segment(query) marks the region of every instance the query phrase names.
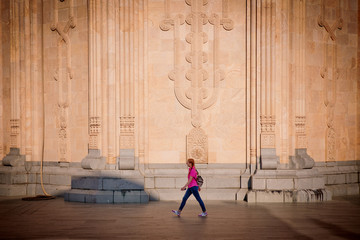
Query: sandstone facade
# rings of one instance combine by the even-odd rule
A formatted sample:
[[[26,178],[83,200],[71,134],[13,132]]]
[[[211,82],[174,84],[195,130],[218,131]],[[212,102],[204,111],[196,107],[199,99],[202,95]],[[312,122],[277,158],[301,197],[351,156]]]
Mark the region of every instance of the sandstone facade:
[[[360,149],[359,6],[356,0],[337,1],[333,0],[240,0],[63,0],[11,0],[1,1],[0,50],[0,155],[3,164],[1,171],[5,179],[16,168],[21,172],[26,172],[26,166],[38,166],[43,159],[49,175],[63,176],[84,175],[98,171],[121,175],[129,171],[139,171],[144,179],[145,189],[161,199],[172,199],[184,179],[186,158],[191,157],[195,159],[205,178],[206,199],[219,199],[217,193],[221,190],[228,191],[234,198],[249,190],[277,190],[266,186],[270,179],[283,178],[285,172],[293,179],[303,172],[311,183],[303,187],[290,187],[290,189],[323,189],[332,183],[329,176],[345,174],[352,176],[351,181],[343,180],[338,184],[357,184],[351,186],[358,194]],[[26,179],[21,182],[25,187],[39,182]],[[71,184],[67,181],[57,184],[65,189]],[[10,189],[14,182],[5,180],[6,189]],[[275,184],[281,190],[289,191],[280,184]],[[31,189],[24,192],[29,194],[37,190]],[[252,187],[253,182],[264,186]],[[346,170],[339,170],[344,165],[349,166]],[[70,174],[63,170],[73,168]]]

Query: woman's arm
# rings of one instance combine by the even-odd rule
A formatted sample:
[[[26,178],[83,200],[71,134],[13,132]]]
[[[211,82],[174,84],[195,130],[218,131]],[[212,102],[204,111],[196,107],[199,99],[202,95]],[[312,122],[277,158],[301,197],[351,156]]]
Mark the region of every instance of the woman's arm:
[[[182,191],[186,190],[186,188],[191,182],[193,178],[191,175],[188,181],[184,186],[184,187],[181,188]]]

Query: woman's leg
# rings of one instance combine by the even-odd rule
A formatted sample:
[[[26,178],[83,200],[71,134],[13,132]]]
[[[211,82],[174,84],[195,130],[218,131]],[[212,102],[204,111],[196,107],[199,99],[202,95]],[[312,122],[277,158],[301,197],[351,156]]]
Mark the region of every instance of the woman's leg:
[[[182,201],[181,205],[180,205],[179,209],[181,212],[184,207],[188,198],[190,197],[192,193],[190,189],[189,188],[185,191],[187,192],[185,193],[183,198]]]
[[[199,203],[201,207],[203,212],[206,212],[206,209],[204,204],[200,196],[197,185],[196,187],[192,187],[191,190],[192,188],[192,193],[196,199]]]

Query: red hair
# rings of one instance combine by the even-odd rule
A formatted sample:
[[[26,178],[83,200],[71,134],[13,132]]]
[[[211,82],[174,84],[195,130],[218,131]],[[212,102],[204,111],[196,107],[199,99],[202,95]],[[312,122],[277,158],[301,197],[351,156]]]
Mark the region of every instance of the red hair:
[[[194,159],[190,158],[189,157],[188,162],[193,165],[191,166],[194,167],[195,166],[195,162]]]

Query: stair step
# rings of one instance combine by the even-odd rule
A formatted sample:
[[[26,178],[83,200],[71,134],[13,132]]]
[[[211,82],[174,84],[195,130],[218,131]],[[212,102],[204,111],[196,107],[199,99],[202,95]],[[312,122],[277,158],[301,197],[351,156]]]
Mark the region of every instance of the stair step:
[[[142,178],[123,179],[123,178],[100,177],[80,177],[74,176],[71,180],[71,188],[74,189],[100,190],[110,191],[133,190],[143,190],[144,188],[144,179]]]
[[[134,190],[114,191],[94,190],[90,190],[72,189],[64,194],[64,200],[71,202],[94,203],[105,203],[109,204],[118,203],[148,203],[149,199],[149,195],[143,190]]]

